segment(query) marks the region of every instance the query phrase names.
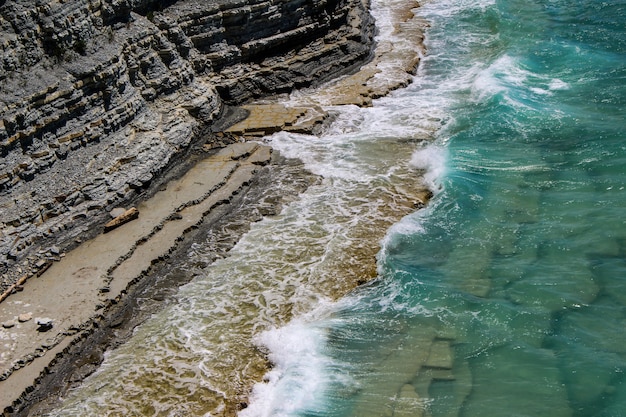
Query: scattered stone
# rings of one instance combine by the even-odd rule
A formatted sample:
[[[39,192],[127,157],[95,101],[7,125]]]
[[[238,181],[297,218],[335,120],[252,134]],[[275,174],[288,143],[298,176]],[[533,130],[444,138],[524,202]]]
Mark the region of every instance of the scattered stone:
[[[54,337],[46,339],[42,344],[42,347],[46,349],[49,349],[53,347],[57,344],[57,342]]]
[[[3,328],[7,329],[15,327],[17,324],[18,323],[14,320],[9,320],[11,321],[4,322],[2,325]]]
[[[37,266],[38,270],[37,272],[37,276],[41,276],[52,264],[52,262],[45,260],[43,260],[43,264],[37,263],[42,266]]]
[[[37,318],[36,321],[37,326],[37,331],[42,332],[46,332],[53,328],[53,320],[49,318]]]
[[[33,315],[32,316],[32,312],[27,313],[21,314],[18,317],[18,321],[21,323],[23,323],[31,320]]]
[[[106,224],[104,228],[104,234],[122,225],[138,218],[139,216],[139,212],[137,208],[134,207],[127,210],[122,214],[118,216]]]

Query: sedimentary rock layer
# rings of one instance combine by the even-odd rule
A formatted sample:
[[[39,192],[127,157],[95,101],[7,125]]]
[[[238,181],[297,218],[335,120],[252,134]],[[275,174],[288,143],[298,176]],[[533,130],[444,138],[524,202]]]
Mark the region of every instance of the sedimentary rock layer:
[[[221,0],[217,1],[181,0],[158,1],[152,0],[19,0],[0,3],[0,285],[1,291],[58,256],[60,251],[75,244],[76,240],[99,232],[111,209],[130,204],[152,189],[162,174],[197,143],[206,143],[212,125],[223,112],[225,102],[231,104],[315,84],[367,60],[372,46],[372,26],[366,4],[361,0]]]

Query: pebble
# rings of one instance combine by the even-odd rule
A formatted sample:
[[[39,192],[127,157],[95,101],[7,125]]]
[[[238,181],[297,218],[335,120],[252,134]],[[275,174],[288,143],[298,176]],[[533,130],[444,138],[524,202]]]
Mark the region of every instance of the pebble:
[[[36,322],[38,326],[37,331],[41,332],[45,332],[49,330],[53,327],[53,320],[49,318],[38,318],[37,317]]]
[[[21,323],[23,323],[31,320],[32,318],[32,313],[30,312],[28,313],[20,314],[18,317],[18,321]]]
[[[2,325],[3,328],[8,329],[16,326],[17,324],[15,320],[11,320],[11,321],[4,322]]]

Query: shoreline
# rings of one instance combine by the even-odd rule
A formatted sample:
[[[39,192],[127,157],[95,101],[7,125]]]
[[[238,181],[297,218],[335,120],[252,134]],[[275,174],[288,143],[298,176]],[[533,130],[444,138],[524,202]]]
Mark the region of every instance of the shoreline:
[[[49,337],[37,341],[26,355],[16,355],[18,367],[8,373],[3,369],[0,390],[3,394],[1,406],[5,409],[5,415],[25,415],[53,408],[59,394],[77,385],[98,367],[104,351],[122,343],[153,309],[159,309],[180,286],[194,277],[180,276],[166,284],[157,282],[163,271],[175,268],[176,258],[184,254],[186,245],[190,245],[197,234],[227,224],[238,224],[238,232],[229,237],[229,242],[215,256],[227,256],[227,252],[246,231],[247,224],[279,210],[281,198],[289,198],[289,194],[281,196],[274,195],[269,203],[256,207],[246,200],[273,187],[267,175],[271,169],[293,169],[296,181],[291,195],[302,192],[315,178],[294,161],[287,161],[276,155],[272,156],[270,147],[246,141],[230,144],[205,159],[196,156],[196,164],[187,172],[174,178],[172,183],[155,191],[153,198],[162,203],[167,200],[162,194],[186,181],[193,189],[199,174],[188,173],[204,163],[209,164],[222,180],[193,191],[186,200],[174,205],[155,222],[144,226],[133,242],[128,238],[129,230],[138,228],[136,219],[106,234],[99,234],[93,238],[113,242],[103,246],[109,250],[118,249],[119,241],[129,241],[131,248],[111,258],[114,262],[100,266],[100,272],[106,270],[107,282],[98,281],[102,276],[85,266],[79,266],[81,279],[92,277],[92,287],[86,291],[96,296],[84,309],[83,314],[89,313],[87,319],[74,323],[75,316],[67,320],[64,332],[54,340]],[[327,84],[321,93],[305,94],[302,106],[292,107],[273,101],[242,106],[249,116],[224,130],[218,137],[255,139],[280,130],[312,133],[319,132],[330,116],[321,106],[351,104],[370,105],[373,99],[387,95],[392,90],[408,85],[418,61],[423,38],[417,37],[418,47],[413,56],[407,56],[398,68],[399,77],[391,77],[386,73],[385,80],[377,79],[377,65],[395,52],[392,45],[377,45],[371,62],[354,73]],[[76,254],[81,248],[95,245],[89,240],[47,268],[35,281],[25,283],[24,290],[8,297],[8,301],[25,303],[19,296],[31,299],[34,292],[33,285],[45,282],[47,276],[59,276],[60,263],[78,265],[70,258],[84,258],[93,264],[92,256]],[[149,294],[154,304],[144,311],[145,315],[135,315],[138,309],[136,301],[140,294]],[[413,17],[404,10],[400,22],[421,33],[425,22],[406,25]],[[221,189],[233,184],[235,173],[243,167],[246,172],[235,183],[240,184],[218,198]],[[194,208],[196,219],[190,227],[179,227],[179,225]],[[6,300],[0,306],[0,322],[7,322],[7,317],[17,311],[4,311]],[[36,324],[35,314],[29,321],[17,323],[6,331]],[[246,209],[255,208],[261,217],[246,218]],[[139,222],[144,219],[146,200],[136,205],[140,209]],[[422,200],[416,203],[425,204],[430,196],[425,191]],[[109,276],[125,268],[116,281]],[[53,323],[52,331],[60,329],[59,322]],[[21,338],[27,338],[32,329],[24,332]],[[60,290],[59,295],[67,291],[67,287]],[[48,331],[37,335],[53,335]],[[49,298],[48,285],[44,295]],[[147,254],[138,256],[144,248]],[[75,288],[75,280],[69,287]],[[101,248],[96,253],[104,253]]]
[[[20,399],[24,404],[33,403],[24,415],[37,415],[58,405],[58,396],[67,390],[76,387],[86,377],[97,369],[106,351],[121,345],[132,335],[134,329],[153,314],[168,305],[180,287],[195,277],[178,270],[176,265],[187,261],[187,253],[196,238],[204,238],[211,234],[218,243],[213,254],[214,260],[228,256],[228,251],[248,229],[250,224],[261,219],[261,214],[270,215],[280,210],[281,204],[300,193],[311,183],[315,181],[315,177],[304,171],[299,161],[285,159],[278,155],[273,155],[270,163],[260,168],[258,174],[239,190],[229,202],[217,206],[195,227],[190,230],[180,239],[172,252],[152,266],[149,271],[134,280],[94,318],[86,329],[73,340],[58,346],[61,350],[47,366],[35,385],[40,393],[23,393]],[[289,170],[293,181],[280,189],[273,187],[272,180],[278,173]],[[25,374],[33,374],[33,369],[24,368]],[[18,411],[14,415],[23,415]]]

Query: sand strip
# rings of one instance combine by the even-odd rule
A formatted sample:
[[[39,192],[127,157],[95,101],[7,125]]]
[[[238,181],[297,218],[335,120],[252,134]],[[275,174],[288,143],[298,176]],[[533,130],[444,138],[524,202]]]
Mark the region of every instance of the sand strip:
[[[28,280],[24,285],[24,290],[12,295],[0,305],[0,340],[3,346],[0,356],[0,407],[7,407],[28,388],[56,354],[81,336],[100,315],[103,309],[123,296],[129,284],[147,272],[153,263],[168,256],[182,236],[191,228],[195,227],[216,207],[226,202],[253,178],[260,165],[268,163],[271,156],[269,147],[252,142],[232,144],[197,164],[180,179],[169,183],[166,188],[138,206],[140,217],[106,233],[101,234],[67,254],[38,277]],[[45,331],[36,323],[45,320],[51,320],[52,327]]]

